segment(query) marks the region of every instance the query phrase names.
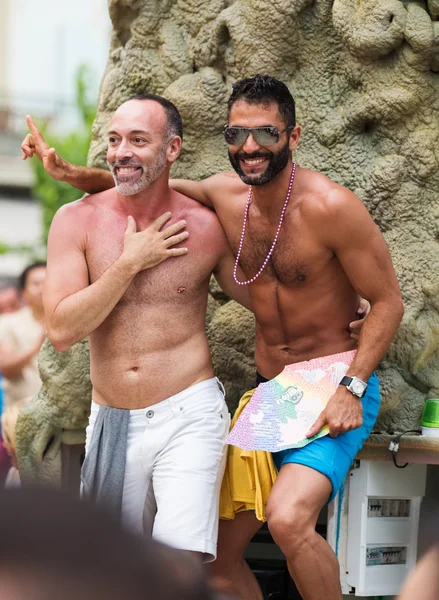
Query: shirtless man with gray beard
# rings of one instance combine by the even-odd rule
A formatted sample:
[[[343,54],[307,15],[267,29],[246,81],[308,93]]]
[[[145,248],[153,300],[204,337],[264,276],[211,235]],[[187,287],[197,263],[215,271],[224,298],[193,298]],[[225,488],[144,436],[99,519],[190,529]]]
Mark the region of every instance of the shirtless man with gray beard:
[[[216,557],[219,491],[225,463],[224,442],[229,429],[229,415],[222,386],[214,376],[204,327],[210,277],[213,272],[228,295],[234,295],[232,282],[233,260],[227,240],[215,214],[197,202],[168,188],[170,166],[179,156],[182,140],[182,122],[175,105],[160,97],[146,94],[126,102],[115,111],[108,137],[108,163],[117,187],[63,206],[55,215],[50,229],[44,303],[48,335],[54,347],[61,352],[88,336],[90,343],[90,369],[93,389],[91,414],[86,439],[86,456],[82,477],[84,493],[121,510],[123,523],[133,529],[151,534],[166,544],[201,555],[206,562]],[[49,150],[31,119],[27,118],[36,146]],[[246,292],[237,299],[246,304]]]

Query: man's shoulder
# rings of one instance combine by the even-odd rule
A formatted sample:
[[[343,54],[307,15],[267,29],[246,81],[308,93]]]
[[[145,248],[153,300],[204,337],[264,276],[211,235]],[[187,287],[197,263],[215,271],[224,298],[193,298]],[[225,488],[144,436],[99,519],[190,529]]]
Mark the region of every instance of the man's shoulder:
[[[196,225],[199,224],[206,226],[214,227],[219,226],[219,221],[215,212],[211,209],[201,204],[197,201],[185,195],[178,193],[178,199],[177,197],[179,211],[182,215],[183,218]]]
[[[187,227],[191,238],[198,240],[204,244],[209,243],[210,249],[216,248],[221,253],[227,245],[228,246],[222,226],[215,212],[211,209],[186,196],[179,194],[178,202],[179,210],[179,218],[184,218],[187,222]]]
[[[115,192],[115,187],[108,190],[94,194],[89,195],[87,194],[77,200],[65,204],[59,208],[55,216],[57,221],[68,221],[72,224],[78,224],[78,221],[86,221],[101,206],[108,206],[109,202],[114,198]],[[72,223],[71,219],[74,219],[74,223]]]
[[[301,188],[303,191],[303,207],[309,216],[322,217],[328,217],[340,215],[348,208],[352,209],[357,203],[362,204],[360,199],[352,192],[347,188],[333,181],[328,177],[321,173],[307,169],[301,168]]]

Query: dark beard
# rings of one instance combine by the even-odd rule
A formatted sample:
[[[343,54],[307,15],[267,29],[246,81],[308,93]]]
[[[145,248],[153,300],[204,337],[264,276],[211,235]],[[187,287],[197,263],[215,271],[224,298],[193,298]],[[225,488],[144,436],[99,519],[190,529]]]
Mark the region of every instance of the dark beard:
[[[240,159],[244,158],[251,159],[260,157],[267,158],[269,155],[265,153],[259,152],[249,155],[242,153],[238,153],[233,156],[229,150],[228,154],[231,165],[244,183],[248,185],[254,185],[256,186],[265,184],[269,182],[287,166],[290,157],[289,142],[288,140],[285,145],[276,153],[270,153],[271,155],[265,172],[256,178],[247,176],[243,171],[240,164]]]

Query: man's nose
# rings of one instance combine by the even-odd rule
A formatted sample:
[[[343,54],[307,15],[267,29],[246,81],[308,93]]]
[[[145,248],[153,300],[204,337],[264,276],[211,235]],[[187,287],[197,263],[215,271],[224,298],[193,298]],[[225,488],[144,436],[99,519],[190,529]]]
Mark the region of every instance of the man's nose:
[[[251,133],[249,133],[243,145],[243,151],[248,154],[254,153],[254,152],[258,151],[261,147],[257,142]]]
[[[132,158],[133,154],[133,153],[130,148],[129,143],[123,140],[122,140],[118,147],[117,147],[115,155],[117,161],[118,160],[122,160],[126,158]]]

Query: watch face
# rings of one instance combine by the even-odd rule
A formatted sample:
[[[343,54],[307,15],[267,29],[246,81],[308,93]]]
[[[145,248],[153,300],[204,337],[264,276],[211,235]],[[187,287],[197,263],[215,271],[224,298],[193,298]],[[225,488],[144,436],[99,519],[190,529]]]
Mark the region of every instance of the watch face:
[[[354,381],[351,385],[352,389],[355,394],[362,394],[365,388],[365,387],[363,383],[358,381]]]

